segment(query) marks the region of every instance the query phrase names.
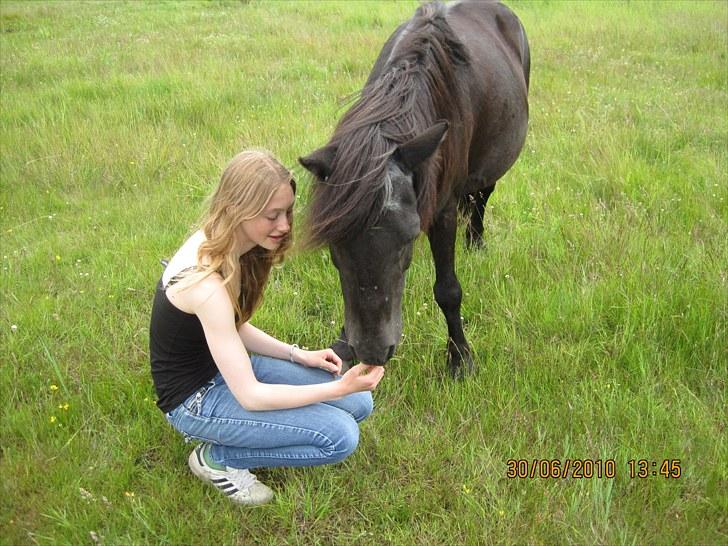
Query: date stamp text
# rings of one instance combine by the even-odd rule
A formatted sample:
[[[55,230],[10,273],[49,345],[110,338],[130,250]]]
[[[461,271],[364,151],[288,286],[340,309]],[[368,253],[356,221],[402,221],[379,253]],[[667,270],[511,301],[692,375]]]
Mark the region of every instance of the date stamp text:
[[[506,477],[514,479],[561,479],[565,478],[580,479],[614,479],[619,473],[617,464],[614,459],[568,459],[507,459],[506,464]],[[682,475],[681,459],[673,459],[652,460],[646,459],[629,459],[626,466],[626,475],[629,479],[660,477],[667,479],[679,479]]]

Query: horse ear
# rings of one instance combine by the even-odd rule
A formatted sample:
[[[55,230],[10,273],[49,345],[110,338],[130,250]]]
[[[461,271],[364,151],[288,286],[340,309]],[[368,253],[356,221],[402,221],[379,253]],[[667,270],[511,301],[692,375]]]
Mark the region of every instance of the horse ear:
[[[408,169],[412,171],[422,162],[429,158],[435,151],[444,139],[449,128],[449,124],[447,120],[440,120],[424,132],[405,143],[399,145],[395,152],[398,160]]]
[[[332,166],[337,150],[336,146],[329,145],[321,148],[304,157],[299,157],[298,162],[305,168],[321,180],[325,180],[331,174]]]

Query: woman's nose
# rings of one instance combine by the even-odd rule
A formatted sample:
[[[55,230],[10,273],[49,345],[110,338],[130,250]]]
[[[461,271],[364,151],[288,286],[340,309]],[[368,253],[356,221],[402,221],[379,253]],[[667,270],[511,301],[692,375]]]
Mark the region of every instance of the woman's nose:
[[[288,232],[290,229],[290,223],[286,215],[282,215],[282,217],[280,221],[279,219],[278,227],[279,231],[284,232]]]

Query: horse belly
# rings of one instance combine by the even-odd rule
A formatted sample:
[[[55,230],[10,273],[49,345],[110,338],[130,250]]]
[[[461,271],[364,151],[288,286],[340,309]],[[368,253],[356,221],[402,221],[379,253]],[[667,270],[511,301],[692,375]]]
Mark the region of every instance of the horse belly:
[[[527,132],[527,116],[516,116],[507,123],[480,123],[475,125],[470,147],[468,165],[468,176],[462,192],[463,194],[472,193],[482,188],[494,185],[512,166],[519,156],[524,144]]]

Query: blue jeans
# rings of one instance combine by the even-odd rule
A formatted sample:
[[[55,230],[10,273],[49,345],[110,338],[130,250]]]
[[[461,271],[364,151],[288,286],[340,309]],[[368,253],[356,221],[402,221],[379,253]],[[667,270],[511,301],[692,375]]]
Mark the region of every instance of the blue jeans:
[[[373,400],[370,392],[355,393],[338,400],[314,404],[294,409],[259,411],[248,411],[241,406],[219,374],[165,416],[171,425],[185,436],[186,440],[196,439],[213,444],[210,453],[214,462],[235,468],[247,469],[286,466],[310,466],[340,462],[354,451],[358,444],[359,434],[358,424],[373,411]],[[321,383],[336,380],[330,373],[319,369],[311,369],[286,361],[251,354],[251,361],[256,378],[262,383],[299,385]]]

